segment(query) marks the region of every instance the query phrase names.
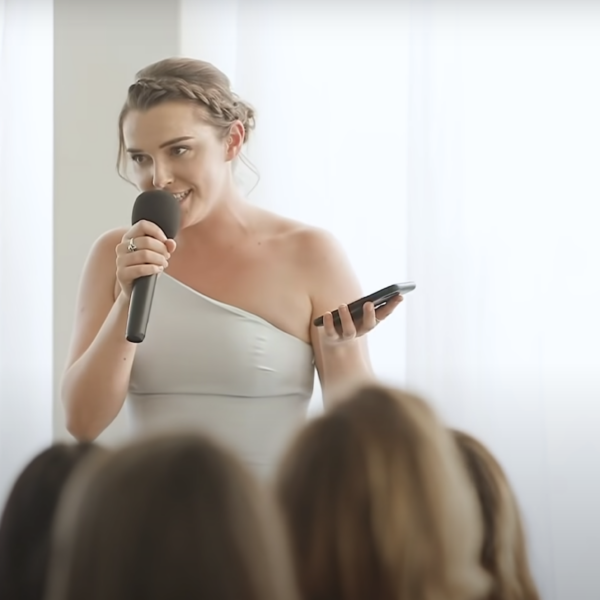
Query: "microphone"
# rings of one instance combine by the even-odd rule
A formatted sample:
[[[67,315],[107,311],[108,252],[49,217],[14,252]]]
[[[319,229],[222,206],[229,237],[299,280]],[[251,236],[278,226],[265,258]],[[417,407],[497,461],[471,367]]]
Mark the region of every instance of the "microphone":
[[[132,212],[132,225],[142,220],[153,222],[162,230],[169,239],[174,238],[179,228],[180,222],[180,206],[176,198],[170,193],[163,190],[154,190],[141,193],[135,201]],[[133,281],[126,332],[126,340],[135,343],[141,343],[145,338],[158,274],[143,276]]]

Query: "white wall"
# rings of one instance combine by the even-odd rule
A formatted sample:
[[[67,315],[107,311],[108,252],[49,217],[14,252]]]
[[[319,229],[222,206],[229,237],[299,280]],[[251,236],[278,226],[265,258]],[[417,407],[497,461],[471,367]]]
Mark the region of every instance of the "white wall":
[[[14,478],[28,460],[52,440],[52,249],[53,231],[52,206],[52,0],[47,0],[0,0],[0,507]]]
[[[178,54],[180,37],[179,7],[177,2],[149,2],[142,0],[128,0],[124,2],[98,2],[94,0],[54,0],[54,87],[55,91],[54,218],[54,365],[55,397],[58,401],[58,386],[66,357],[72,325],[78,282],[85,259],[93,241],[107,229],[129,224],[132,204],[137,194],[135,188],[121,180],[116,174],[117,136],[118,115],[136,71],[157,60]],[[125,428],[125,417],[123,412],[101,438],[105,442],[121,439]],[[57,438],[67,438],[61,404],[55,401],[54,429]]]
[[[227,75],[235,89],[238,55],[238,0],[220,0],[216,2],[212,0],[179,0],[179,55],[200,58],[213,64]]]

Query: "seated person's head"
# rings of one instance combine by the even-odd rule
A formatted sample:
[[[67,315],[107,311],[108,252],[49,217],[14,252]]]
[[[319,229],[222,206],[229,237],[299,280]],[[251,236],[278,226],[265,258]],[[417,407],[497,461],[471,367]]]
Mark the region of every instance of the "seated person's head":
[[[235,456],[205,437],[190,434],[147,439],[123,448],[97,462],[85,473],[73,479],[60,505],[55,532],[55,551],[47,600],[159,600],[188,598],[230,600],[296,600],[292,569],[280,523],[268,497]]]
[[[476,513],[476,499],[450,434],[427,404],[416,397],[378,386],[368,386],[358,390],[301,431],[282,461],[276,482],[277,497],[283,509],[293,552],[300,591],[304,600],[396,600],[403,598],[414,600],[465,600],[479,598],[487,588],[487,578],[477,562],[481,539],[480,520]]]
[[[481,564],[493,578],[492,590],[488,597],[491,600],[500,599],[539,600],[539,596],[530,571],[523,528],[516,499],[503,469],[490,452],[478,441],[466,433],[453,431],[455,438],[478,496],[484,527],[484,535],[481,551]]]
[[[50,541],[53,518],[63,488],[73,470],[90,451],[97,448],[90,444],[56,444],[39,454],[25,467],[12,488],[5,506],[0,524],[0,597],[4,600],[40,600],[43,596],[50,551]]]

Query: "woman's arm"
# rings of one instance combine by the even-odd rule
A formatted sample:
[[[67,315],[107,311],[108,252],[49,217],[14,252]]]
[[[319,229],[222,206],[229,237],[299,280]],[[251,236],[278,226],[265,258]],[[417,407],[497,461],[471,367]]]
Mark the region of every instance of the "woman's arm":
[[[127,341],[125,337],[129,301],[122,293],[115,299],[116,276],[115,271],[115,248],[121,240],[124,231],[119,230],[106,233],[94,244],[85,266],[78,295],[74,327],[70,350],[61,386],[61,394],[66,413],[67,429],[78,440],[91,440],[97,437],[117,416],[126,398],[136,345]]]
[[[347,387],[360,382],[373,379],[374,375],[372,370],[366,337],[361,335],[342,340],[329,340],[325,333],[325,328],[312,325],[314,319],[339,307],[363,296],[362,289],[345,253],[333,236],[321,230],[312,230],[303,235],[303,267],[307,278],[312,307],[311,324],[311,340],[315,356],[315,361],[322,387],[325,407],[330,406],[337,396]]]

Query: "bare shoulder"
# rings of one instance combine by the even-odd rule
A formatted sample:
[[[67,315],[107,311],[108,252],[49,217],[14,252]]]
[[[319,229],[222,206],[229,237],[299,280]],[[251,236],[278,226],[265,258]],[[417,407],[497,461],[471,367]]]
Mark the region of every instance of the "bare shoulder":
[[[76,304],[74,327],[67,362],[67,368],[84,353],[95,337],[115,301],[116,269],[115,261],[116,253],[116,247],[127,229],[113,229],[98,237],[89,251],[80,281]]]
[[[128,228],[122,227],[112,229],[104,233],[97,238],[92,246],[91,253],[93,255],[97,253],[104,255],[110,253],[114,255],[116,247],[121,241]]]
[[[303,284],[318,312],[325,306],[337,306],[342,303],[347,303],[360,297],[361,288],[344,247],[335,235],[322,228],[289,219],[282,218],[278,219],[279,240],[278,244],[289,265]]]
[[[323,301],[329,303],[334,296],[340,303],[353,301],[353,296],[361,290],[344,247],[334,234],[322,228],[278,215],[258,208],[257,214],[275,255],[287,265],[302,282],[305,289],[320,305],[318,298],[324,296]]]
[[[309,262],[323,256],[331,257],[331,253],[344,254],[343,248],[337,239],[327,230],[260,209],[259,213],[261,222],[269,233],[269,238],[283,250],[289,251],[303,262]]]
[[[290,233],[290,247],[295,257],[298,268],[312,281],[320,287],[324,282],[331,281],[335,282],[338,277],[354,279],[353,272],[345,249],[336,236],[327,230],[318,227],[300,224],[297,228]]]
[[[317,267],[321,270],[325,271],[333,266],[339,266],[339,262],[347,262],[347,257],[346,252],[339,240],[331,232],[318,227],[305,225],[294,232],[294,245],[302,265],[308,266],[311,270]]]
[[[82,280],[82,285],[87,285],[90,276],[98,282],[110,282],[111,293],[115,298],[116,282],[116,269],[115,265],[116,251],[116,247],[121,241],[128,228],[122,228],[112,229],[104,233],[97,238],[92,246],[87,259]]]

